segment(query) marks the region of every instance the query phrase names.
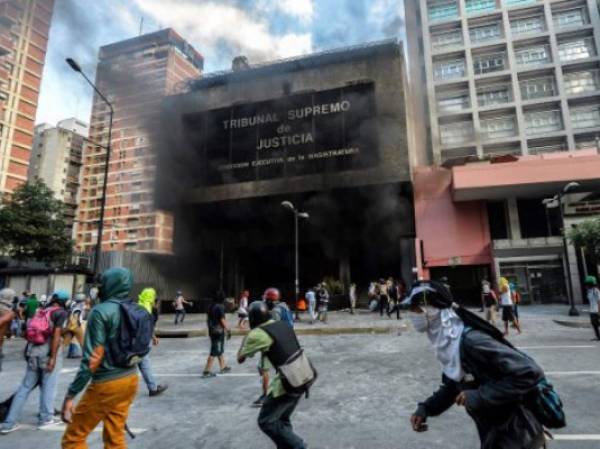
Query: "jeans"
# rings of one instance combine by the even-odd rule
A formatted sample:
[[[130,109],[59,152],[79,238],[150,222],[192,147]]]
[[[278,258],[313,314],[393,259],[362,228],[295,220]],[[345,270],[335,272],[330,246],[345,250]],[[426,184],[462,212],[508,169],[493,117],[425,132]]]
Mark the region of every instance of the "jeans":
[[[158,387],[151,367],[149,354],[145,355],[141,361],[138,365],[139,370],[141,373],[145,383],[149,391],[156,391]],[[152,343],[149,344],[152,345]]]
[[[174,324],[183,323],[185,318],[186,313],[185,309],[181,309],[183,310],[176,310],[175,313],[175,319]],[[178,319],[181,317],[181,320]]]
[[[290,419],[300,399],[300,395],[285,394],[276,398],[269,396],[263,404],[259,414],[258,421],[259,428],[276,444],[277,449],[305,449],[305,445],[302,439],[294,433]]]
[[[314,322],[316,318],[315,307],[316,305],[316,301],[308,301],[308,312],[311,322]]]
[[[45,371],[45,363],[42,362],[40,357],[35,357],[29,360],[27,366],[25,375],[15,394],[8,414],[4,424],[10,426],[16,424],[21,414],[24,405],[31,391],[41,382],[40,387],[39,422],[43,423],[52,419],[54,415],[54,402],[56,394],[56,386],[59,374],[62,368],[62,353],[57,355],[56,365],[51,373]]]

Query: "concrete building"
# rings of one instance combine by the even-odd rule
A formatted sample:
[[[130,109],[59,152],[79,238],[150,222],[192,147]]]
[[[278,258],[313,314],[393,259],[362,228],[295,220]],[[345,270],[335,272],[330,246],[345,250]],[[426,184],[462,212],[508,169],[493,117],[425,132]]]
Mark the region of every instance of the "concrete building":
[[[73,234],[73,226],[78,205],[83,152],[89,129],[87,124],[72,118],[58,122],[56,128],[44,123],[36,126],[28,177],[30,180],[41,179],[54,193],[56,198],[64,202],[67,209],[66,221],[69,235]]]
[[[175,248],[182,285],[190,285],[198,295],[206,295],[222,286],[229,295],[248,287],[255,297],[268,285],[280,286],[287,298],[293,298],[294,262],[294,227],[292,213],[280,205],[288,200],[311,217],[300,225],[300,286],[302,291],[325,278],[347,285],[352,280],[365,289],[370,280],[391,276],[411,281],[415,250],[411,173],[410,167],[423,151],[415,135],[412,111],[407,100],[407,81],[402,47],[395,41],[383,41],[253,66],[237,58],[232,71],[209,74],[191,84],[191,91],[164,100],[165,141],[161,147],[158,204],[175,212]]]
[[[171,252],[172,226],[172,217],[155,209],[153,200],[154,182],[156,169],[154,144],[159,123],[160,103],[164,96],[177,90],[189,79],[199,77],[203,66],[203,57],[171,28],[105,46],[100,49],[96,84],[112,103],[115,111],[107,195],[105,222],[102,247],[103,251],[143,251],[165,253]],[[102,147],[90,145],[85,149],[82,187],[77,230],[77,246],[80,251],[91,252],[96,243],[106,152]],[[108,139],[109,109],[99,97],[95,95],[90,123],[90,139],[105,146]]]
[[[45,60],[48,37],[54,0],[0,0],[0,194],[9,193],[22,183],[27,181],[28,167],[34,134],[34,125],[41,81]]]
[[[600,18],[596,2],[591,0],[409,0],[406,5],[412,83],[418,98],[425,96],[429,99],[422,111],[428,125],[432,161],[437,164],[466,157],[477,158],[501,154],[530,155],[595,147],[600,131]]]

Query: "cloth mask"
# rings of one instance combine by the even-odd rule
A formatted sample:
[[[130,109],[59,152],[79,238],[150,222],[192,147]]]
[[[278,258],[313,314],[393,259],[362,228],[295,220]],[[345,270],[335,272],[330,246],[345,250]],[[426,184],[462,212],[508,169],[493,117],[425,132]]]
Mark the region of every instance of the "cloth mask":
[[[438,360],[442,368],[443,373],[449,378],[457,382],[462,380],[464,376],[464,372],[462,368],[460,354],[460,346],[462,333],[464,329],[464,323],[451,308],[441,310],[428,307],[425,315],[428,321],[427,333],[430,341],[434,348]]]

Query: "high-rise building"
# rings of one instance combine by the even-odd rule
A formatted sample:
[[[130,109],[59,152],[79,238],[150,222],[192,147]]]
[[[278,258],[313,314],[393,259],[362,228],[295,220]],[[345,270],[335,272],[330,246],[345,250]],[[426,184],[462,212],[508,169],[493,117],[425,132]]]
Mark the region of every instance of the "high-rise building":
[[[40,179],[54,192],[56,198],[64,202],[66,206],[66,220],[69,236],[72,232],[78,203],[83,150],[88,133],[88,125],[74,118],[59,121],[56,127],[45,124],[35,126],[35,134],[29,169],[29,180]]]
[[[27,180],[30,155],[34,134],[34,125],[41,81],[45,60],[47,44],[54,0],[0,0],[0,194],[11,192],[19,185]]]
[[[412,86],[419,98],[426,93],[428,101],[423,112],[429,130],[432,161],[438,164],[467,157],[479,158],[502,154],[530,155],[595,147],[600,131],[600,23],[599,12],[595,0],[409,0],[406,6]]]
[[[100,49],[96,84],[114,106],[114,118],[112,134],[112,150],[110,160],[102,251],[144,251],[158,253],[170,253],[172,244],[173,222],[172,216],[154,209],[155,149],[153,132],[160,117],[160,107],[163,97],[174,92],[187,80],[200,76],[203,66],[203,57],[171,28],[105,46]],[[106,150],[101,146],[88,145],[84,154],[84,165],[77,231],[77,245],[79,250],[87,252],[92,250],[96,243],[106,156]],[[106,146],[109,130],[109,108],[100,97],[95,95],[90,123],[90,140]]]

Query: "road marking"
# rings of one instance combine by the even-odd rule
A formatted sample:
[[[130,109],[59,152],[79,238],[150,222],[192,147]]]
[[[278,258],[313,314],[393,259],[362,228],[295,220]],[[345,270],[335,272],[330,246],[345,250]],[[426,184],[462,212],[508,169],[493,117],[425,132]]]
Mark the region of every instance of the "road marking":
[[[600,375],[600,371],[550,371],[546,372],[547,375],[556,376],[562,376],[583,375]]]
[[[540,349],[583,349],[596,348],[600,348],[600,346],[588,345],[574,345],[572,346],[525,346],[519,347],[517,348],[523,350]]]
[[[60,372],[61,374],[65,374],[77,372],[78,370],[78,368],[63,368]]]
[[[156,373],[155,376],[162,377],[183,377],[202,378],[202,373]],[[217,377],[258,377],[258,373],[229,373],[227,374],[217,374]]]
[[[566,441],[600,441],[600,434],[578,434],[564,435],[560,435],[554,434],[554,440],[561,441],[559,440]]]
[[[23,424],[19,425],[19,430],[36,430],[54,432],[64,432],[66,428],[66,424],[61,422],[46,427],[42,429],[38,429],[38,426],[29,424]],[[141,428],[131,428],[130,430],[135,434],[145,433],[148,429]],[[103,427],[98,425],[93,431],[98,433],[103,431]]]

